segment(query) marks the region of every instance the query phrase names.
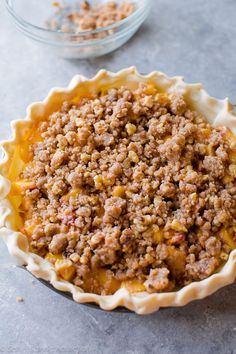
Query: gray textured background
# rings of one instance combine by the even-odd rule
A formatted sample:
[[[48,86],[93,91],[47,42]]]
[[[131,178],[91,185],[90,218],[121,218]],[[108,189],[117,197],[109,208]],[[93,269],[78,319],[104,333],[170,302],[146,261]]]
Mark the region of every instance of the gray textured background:
[[[9,120],[24,117],[26,107],[31,101],[43,99],[51,87],[67,85],[74,74],[79,73],[92,77],[100,67],[115,71],[127,66],[136,65],[141,72],[148,72],[157,69],[165,72],[169,75],[183,75],[188,82],[202,82],[209,93],[220,98],[228,96],[236,103],[236,0],[155,0],[152,13],[138,34],[123,47],[114,53],[102,58],[85,61],[71,61],[55,58],[48,51],[36,46],[16,31],[7,15],[3,5],[4,0],[0,0],[0,139],[9,137]],[[122,353],[132,354],[161,353],[201,354],[210,353],[236,353],[236,284],[223,289],[208,299],[190,304],[184,308],[163,310],[155,314],[143,317],[132,314],[104,313],[71,302],[55,294],[22,270],[12,267],[13,261],[8,255],[6,248],[0,239],[0,353],[13,353],[22,354],[41,353],[45,354]],[[16,296],[21,296],[26,300],[22,303],[16,302]]]

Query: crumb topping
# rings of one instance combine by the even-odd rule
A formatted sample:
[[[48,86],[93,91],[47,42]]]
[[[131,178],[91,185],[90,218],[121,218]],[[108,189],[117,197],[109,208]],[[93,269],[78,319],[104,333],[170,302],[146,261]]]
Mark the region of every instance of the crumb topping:
[[[211,275],[227,260],[231,249],[236,247],[235,226],[236,208],[236,140],[226,127],[211,127],[202,116],[191,109],[181,95],[161,93],[153,86],[140,84],[139,89],[133,90],[123,87],[110,89],[107,93],[84,99],[77,105],[65,103],[60,111],[53,114],[39,126],[41,139],[30,147],[30,160],[16,183],[21,186],[23,201],[21,207],[24,223],[23,232],[28,235],[31,250],[53,263],[58,274],[87,291],[102,294],[111,294],[127,284],[129,290],[154,292],[171,291],[194,281],[203,279]]]
[[[106,1],[106,2],[97,4],[91,1],[82,1],[79,9],[69,10],[60,4],[59,2],[55,2],[54,5],[56,8],[56,16],[46,22],[47,27],[52,30],[58,30],[64,32],[77,32],[75,33],[86,31],[95,30],[100,28],[109,26],[128,17],[135,11],[135,7],[134,3],[126,1],[117,2],[115,1]],[[78,40],[82,40],[84,38],[86,40],[102,38],[114,32],[111,30],[109,31],[103,31],[99,33],[91,34],[84,37],[78,38]]]

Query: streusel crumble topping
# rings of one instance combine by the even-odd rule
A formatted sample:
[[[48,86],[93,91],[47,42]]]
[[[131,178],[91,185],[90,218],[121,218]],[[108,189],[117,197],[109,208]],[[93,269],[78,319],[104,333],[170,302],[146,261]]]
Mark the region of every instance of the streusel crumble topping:
[[[124,19],[131,15],[135,10],[135,6],[133,2],[125,1],[118,2],[114,1],[107,1],[103,3],[97,3],[93,1],[81,1],[79,9],[70,9],[60,4],[60,2],[55,2],[54,5],[57,9],[55,19],[54,17],[45,23],[50,30],[58,30],[64,32],[74,32],[79,33],[79,32],[95,30],[97,29],[106,27]],[[78,41],[96,39],[103,38],[115,32],[112,29],[108,31],[102,31],[92,34],[88,34],[82,37],[78,37]]]
[[[40,140],[31,146],[29,161],[18,182],[24,199],[21,207],[24,224],[22,232],[28,235],[32,251],[44,257],[54,264],[58,274],[86,291],[101,294],[111,294],[123,285],[132,291],[164,292],[181,287],[193,281],[207,278],[226,261],[232,248],[236,247],[235,226],[236,208],[236,142],[232,134],[226,127],[211,127],[201,115],[191,109],[183,97],[177,94],[159,93],[155,86],[142,84],[134,91],[124,87],[111,89],[107,92],[83,100],[77,104],[65,103],[60,111],[53,114],[39,126]]]

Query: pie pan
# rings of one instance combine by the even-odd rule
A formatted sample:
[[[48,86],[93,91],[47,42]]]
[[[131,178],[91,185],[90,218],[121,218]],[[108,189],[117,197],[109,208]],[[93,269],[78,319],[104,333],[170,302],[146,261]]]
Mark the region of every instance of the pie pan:
[[[49,289],[69,300],[74,302],[73,298],[71,294],[72,293],[65,292],[58,290],[54,287],[49,282],[39,278],[35,278],[41,283]],[[100,307],[95,303],[82,303],[79,305],[82,305],[96,310],[105,311],[105,310]],[[112,310],[113,312],[122,313],[130,313],[130,310],[127,309],[123,307],[118,307]],[[25,266],[18,266],[19,268],[29,272]]]
[[[9,140],[2,142],[4,157],[0,165],[0,235],[6,243],[9,251],[17,260],[20,265],[24,265],[33,275],[48,282],[57,290],[71,294],[74,300],[79,303],[95,303],[105,310],[110,310],[120,307],[124,307],[139,314],[149,314],[163,307],[183,306],[191,301],[204,298],[219,289],[233,282],[236,276],[236,250],[232,250],[228,260],[218,272],[203,280],[193,282],[177,291],[150,294],[143,292],[131,294],[126,288],[121,288],[113,295],[104,296],[84,292],[78,287],[58,277],[51,263],[36,254],[30,253],[27,237],[18,231],[18,224],[19,216],[16,209],[8,197],[11,186],[9,174],[19,175],[22,169],[22,165],[19,155],[19,146],[33,125],[59,109],[64,101],[70,101],[87,96],[87,94],[94,94],[103,88],[118,87],[122,85],[131,88],[137,87],[138,82],[150,83],[156,86],[161,92],[176,93],[182,94],[190,107],[203,114],[209,123],[214,126],[225,125],[236,135],[236,118],[232,105],[227,98],[222,101],[209,96],[200,84],[186,84],[182,77],[176,76],[171,78],[160,72],[155,71],[147,75],[140,75],[133,66],[117,73],[113,73],[102,70],[92,79],[88,79],[80,75],[75,76],[67,88],[56,88],[52,89],[46,99],[42,102],[33,103],[28,107],[26,119],[12,122],[13,137]]]

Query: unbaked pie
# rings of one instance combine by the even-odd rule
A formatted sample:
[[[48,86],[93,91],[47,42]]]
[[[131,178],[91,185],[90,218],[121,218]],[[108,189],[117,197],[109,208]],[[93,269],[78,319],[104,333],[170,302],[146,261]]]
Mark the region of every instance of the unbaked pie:
[[[170,78],[158,71],[146,76],[139,75],[133,67],[115,74],[101,71],[91,80],[76,75],[67,89],[54,89],[43,103],[36,103],[30,106],[26,120],[13,122],[14,138],[2,144],[5,151],[5,158],[1,165],[1,194],[0,209],[1,233],[11,253],[35,275],[49,281],[57,289],[71,292],[76,302],[96,302],[104,309],[112,309],[118,306],[124,306],[141,314],[153,312],[160,307],[183,305],[194,299],[205,297],[219,288],[232,282],[235,278],[236,236],[236,139],[236,121],[232,106],[227,99],[220,101],[209,96],[199,84],[188,85],[179,77]]]

